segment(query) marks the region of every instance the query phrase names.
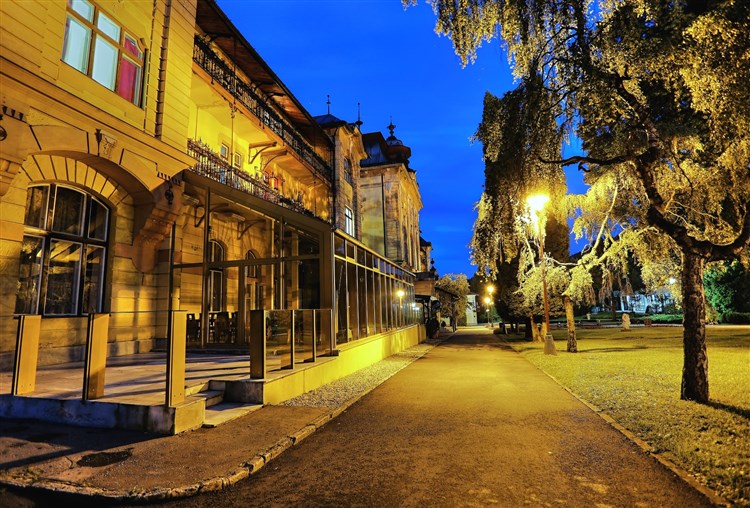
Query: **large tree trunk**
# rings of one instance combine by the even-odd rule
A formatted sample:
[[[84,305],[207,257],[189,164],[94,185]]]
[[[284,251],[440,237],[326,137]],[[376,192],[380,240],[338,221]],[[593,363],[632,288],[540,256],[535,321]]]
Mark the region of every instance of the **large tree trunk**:
[[[529,316],[525,318],[525,339],[529,339],[533,340],[534,338],[533,327],[535,327],[535,325],[533,321],[533,318]]]
[[[567,351],[574,353],[578,352],[577,347],[575,324],[575,319],[573,303],[569,297],[565,296],[564,299],[564,305],[566,316],[567,329],[568,333]]]
[[[703,258],[693,253],[683,252],[682,281],[684,321],[683,341],[684,357],[681,390],[681,399],[705,403],[709,402],[708,361],[706,347],[705,308],[705,299],[703,281],[703,277],[705,262]]]
[[[530,326],[528,327],[532,333],[532,338],[533,342],[544,342],[544,336],[540,333],[539,329],[534,321],[533,316],[530,315],[528,318]]]

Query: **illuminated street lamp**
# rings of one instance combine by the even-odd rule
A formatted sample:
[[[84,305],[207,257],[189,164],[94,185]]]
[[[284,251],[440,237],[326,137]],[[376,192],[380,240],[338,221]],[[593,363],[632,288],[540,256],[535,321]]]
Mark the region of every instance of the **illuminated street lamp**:
[[[544,318],[547,332],[545,338],[544,353],[550,355],[555,355],[556,353],[553,337],[552,338],[549,317],[549,309],[546,274],[546,264],[544,261],[544,219],[545,221],[544,209],[550,197],[546,195],[540,194],[527,197],[527,201],[532,221],[536,227],[539,242],[540,258],[540,263],[542,271],[543,291],[543,298]]]

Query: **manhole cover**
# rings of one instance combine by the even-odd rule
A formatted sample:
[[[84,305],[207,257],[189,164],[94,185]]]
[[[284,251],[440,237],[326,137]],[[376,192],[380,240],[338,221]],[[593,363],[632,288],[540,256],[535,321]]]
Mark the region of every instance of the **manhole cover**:
[[[126,450],[114,452],[102,452],[86,455],[81,457],[77,464],[84,467],[102,467],[126,460],[128,458],[132,455],[132,448]]]

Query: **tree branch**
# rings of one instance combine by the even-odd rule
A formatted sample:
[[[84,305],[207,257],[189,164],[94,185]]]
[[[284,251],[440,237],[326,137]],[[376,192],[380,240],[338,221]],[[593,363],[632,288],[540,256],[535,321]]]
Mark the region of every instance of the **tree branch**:
[[[604,166],[623,163],[633,160],[633,156],[627,155],[622,155],[614,157],[603,159],[587,156],[575,156],[559,160],[550,160],[539,158],[540,162],[547,164],[558,164],[563,166],[567,166],[575,164],[579,164],[579,167],[584,164],[594,164],[600,166]]]

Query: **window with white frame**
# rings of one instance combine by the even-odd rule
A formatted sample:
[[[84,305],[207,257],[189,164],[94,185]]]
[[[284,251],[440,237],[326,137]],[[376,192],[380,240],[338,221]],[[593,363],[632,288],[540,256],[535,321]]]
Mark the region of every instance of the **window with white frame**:
[[[15,313],[20,314],[39,314],[51,316],[72,315],[81,315],[102,310],[105,265],[107,253],[109,210],[104,204],[86,192],[70,187],[52,184],[28,187],[24,223],[24,235],[21,247]]]
[[[228,162],[229,158],[229,152],[230,154],[229,146],[226,144],[222,143],[220,149],[220,157]]]
[[[137,106],[141,105],[144,59],[144,52],[137,38],[126,30],[111,17],[102,11],[93,3],[87,0],[68,0],[65,34],[62,57],[63,61]]]
[[[344,229],[347,234],[354,237],[355,232],[353,211],[349,207],[345,207],[345,225]]]

